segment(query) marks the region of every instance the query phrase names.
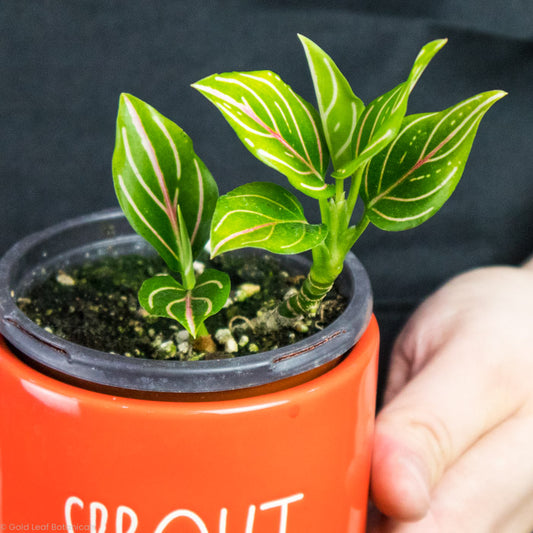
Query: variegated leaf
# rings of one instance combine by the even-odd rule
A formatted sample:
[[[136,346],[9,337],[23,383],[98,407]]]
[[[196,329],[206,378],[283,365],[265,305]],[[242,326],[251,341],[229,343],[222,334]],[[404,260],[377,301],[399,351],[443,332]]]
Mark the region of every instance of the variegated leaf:
[[[329,55],[312,41],[304,36],[299,35],[305,51],[317,99],[318,107],[325,136],[334,168],[336,169],[350,162],[353,158],[353,138],[357,122],[364,109],[364,104],[359,98],[355,96],[349,84]]]
[[[374,157],[364,174],[361,195],[366,207],[366,212],[371,222],[382,229],[392,231],[399,231],[417,226],[436,213],[453,192],[463,172],[480,121],[491,106],[507,93],[500,91],[491,91],[475,96],[439,113],[414,115],[405,118],[400,133],[386,150]]]
[[[211,237],[212,256],[231,250],[246,247],[262,248],[278,254],[290,254],[299,253],[312,248],[321,243],[327,235],[327,227],[323,225],[311,225],[306,221],[301,204],[294,195],[279,185],[263,182],[254,182],[239,187],[219,198],[213,218]]]
[[[129,94],[121,94],[117,121],[115,150],[113,156],[113,173],[115,188],[121,207],[134,229],[151,243],[172,270],[180,271],[182,267],[182,248],[180,244],[180,231],[177,210],[179,204],[195,256],[203,248],[208,238],[210,222],[218,194],[217,187],[209,171],[195,153],[190,138],[175,124],[149,105]]]
[[[198,329],[205,319],[219,311],[225,304],[228,298],[230,290],[230,280],[228,274],[212,269],[206,269],[198,278],[196,284],[192,290],[187,290],[171,276],[167,275],[156,276],[149,279],[144,282],[139,292],[139,300],[144,309],[153,315],[175,319],[186,328],[193,337],[197,337]]]
[[[329,161],[329,157],[318,116],[314,108],[300,97],[274,73],[269,71],[255,71],[214,74],[192,85],[211,101],[221,112],[249,151],[266,164],[284,174],[295,188],[314,198],[329,197],[334,191],[333,186],[325,184],[325,175]]]
[[[406,113],[408,100],[410,94],[424,70],[435,55],[446,43],[446,38],[428,43],[422,48],[417,57],[407,80],[370,103],[363,112],[355,130],[352,141],[352,161],[332,174],[336,178],[346,178],[352,175],[358,167],[362,165],[386,147],[395,138],[399,131]]]

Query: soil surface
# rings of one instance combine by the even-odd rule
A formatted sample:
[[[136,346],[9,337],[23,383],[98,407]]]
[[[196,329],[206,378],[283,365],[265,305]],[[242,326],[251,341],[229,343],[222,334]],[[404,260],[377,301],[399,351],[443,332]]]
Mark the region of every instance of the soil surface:
[[[232,290],[228,302],[223,310],[206,321],[206,325],[216,343],[216,352],[210,353],[195,349],[187,332],[176,322],[170,319],[150,316],[138,305],[137,293],[144,280],[159,273],[169,273],[165,264],[156,256],[128,255],[95,259],[84,264],[57,271],[33,284],[17,301],[19,308],[33,321],[50,332],[78,344],[108,352],[143,358],[190,360],[224,358],[244,355],[291,344],[322,329],[340,315],[346,305],[345,299],[334,288],[323,302],[317,316],[294,321],[290,326],[285,326],[274,332],[260,332],[248,327],[259,309],[264,312],[275,308],[288,292],[299,287],[305,277],[298,275],[292,275],[284,270],[275,256],[264,254],[244,258],[230,253],[210,261],[196,263],[197,268],[212,267],[228,272],[232,282]]]

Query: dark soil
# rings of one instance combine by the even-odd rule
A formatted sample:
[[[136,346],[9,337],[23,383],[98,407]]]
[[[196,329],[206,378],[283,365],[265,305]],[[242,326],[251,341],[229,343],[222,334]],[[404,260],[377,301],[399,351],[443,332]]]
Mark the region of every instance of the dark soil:
[[[144,280],[158,273],[169,272],[158,256],[127,255],[93,260],[79,266],[57,271],[32,285],[18,300],[19,307],[33,321],[50,332],[76,343],[103,351],[141,358],[190,360],[195,359],[233,357],[271,349],[296,342],[322,329],[336,318],[346,306],[345,299],[334,290],[325,299],[316,317],[303,319],[269,334],[259,333],[246,325],[256,316],[257,310],[274,309],[288,291],[298,287],[303,280],[303,276],[294,276],[283,270],[275,256],[259,254],[245,259],[231,254],[226,254],[207,265],[229,272],[232,282],[232,290],[228,305],[220,312],[206,321],[207,328],[214,338],[220,337],[220,330],[230,328],[231,338],[217,344],[217,353],[206,353],[193,350],[186,331],[176,322],[170,319],[148,316],[138,303],[137,292]],[[226,353],[225,346],[234,351]]]

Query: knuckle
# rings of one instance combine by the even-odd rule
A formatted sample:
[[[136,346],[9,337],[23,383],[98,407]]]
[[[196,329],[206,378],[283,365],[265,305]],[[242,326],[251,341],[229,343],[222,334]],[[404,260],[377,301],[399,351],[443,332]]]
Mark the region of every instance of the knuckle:
[[[412,418],[410,422],[411,436],[413,440],[413,444],[421,455],[428,466],[431,478],[431,485],[435,484],[454,459],[454,450],[452,437],[446,423],[437,416],[430,414]]]

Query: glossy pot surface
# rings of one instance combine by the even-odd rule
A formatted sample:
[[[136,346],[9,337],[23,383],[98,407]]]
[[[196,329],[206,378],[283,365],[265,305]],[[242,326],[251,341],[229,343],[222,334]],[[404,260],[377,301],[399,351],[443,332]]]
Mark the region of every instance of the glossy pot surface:
[[[0,524],[10,530],[83,531],[133,533],[363,533],[366,512],[377,371],[378,329],[374,318],[352,352],[330,371],[301,385],[261,396],[214,402],[168,402],[119,397],[75,387],[38,372],[18,359],[0,337]]]
[[[375,318],[370,319],[372,302],[368,277],[354,255],[349,255],[339,286],[349,299],[347,312],[320,333],[286,348],[234,359],[193,363],[138,360],[91,350],[56,337],[37,327],[15,306],[15,299],[33,278],[62,264],[105,253],[146,252],[120,213],[113,211],[74,220],[22,240],[0,262],[0,355],[0,529],[11,531],[90,531],[96,533],[364,533],[376,389],[379,334]]]

